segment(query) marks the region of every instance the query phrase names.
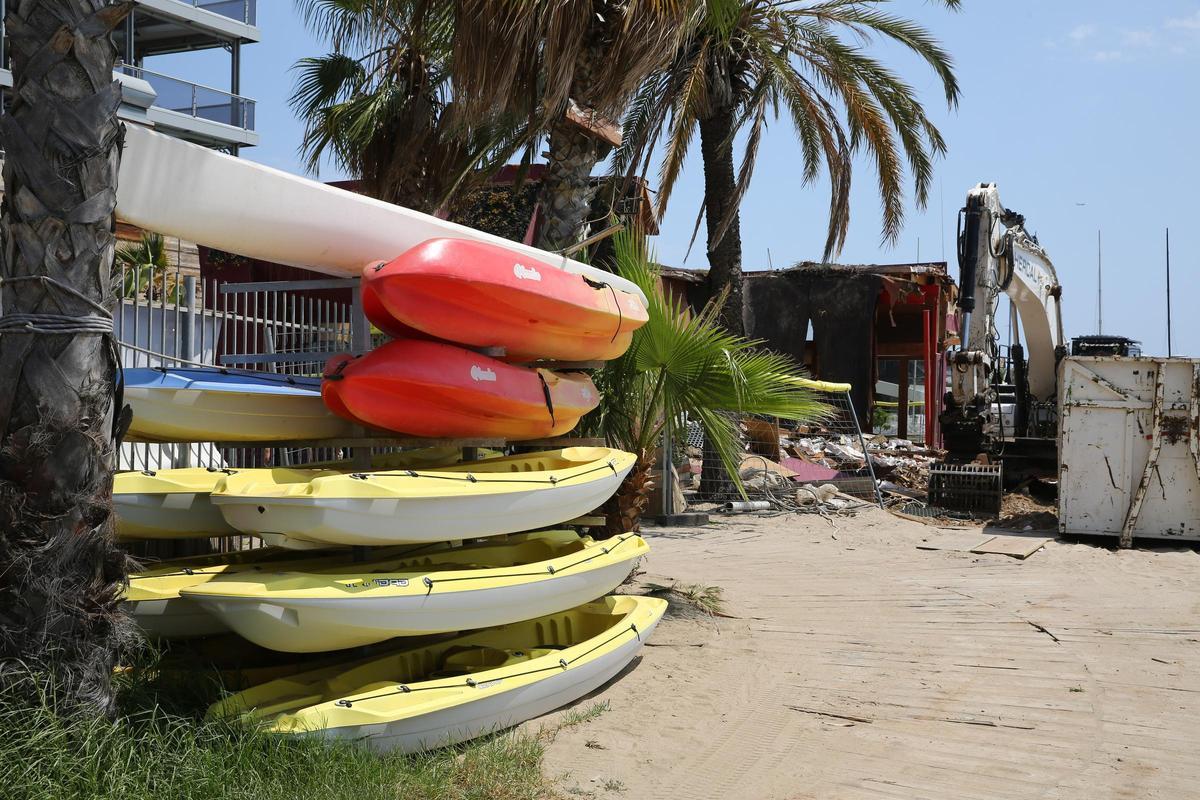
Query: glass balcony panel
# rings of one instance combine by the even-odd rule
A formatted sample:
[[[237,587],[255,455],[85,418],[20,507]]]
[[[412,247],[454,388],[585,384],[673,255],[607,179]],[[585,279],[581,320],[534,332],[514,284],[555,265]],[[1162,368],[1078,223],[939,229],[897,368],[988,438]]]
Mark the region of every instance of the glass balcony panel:
[[[181,0],[200,9],[208,11],[251,25],[256,25],[256,0]]]
[[[196,84],[141,68],[125,65],[119,68],[127,74],[146,80],[157,93],[155,106],[191,116],[248,130],[254,130],[254,101],[220,90]]]

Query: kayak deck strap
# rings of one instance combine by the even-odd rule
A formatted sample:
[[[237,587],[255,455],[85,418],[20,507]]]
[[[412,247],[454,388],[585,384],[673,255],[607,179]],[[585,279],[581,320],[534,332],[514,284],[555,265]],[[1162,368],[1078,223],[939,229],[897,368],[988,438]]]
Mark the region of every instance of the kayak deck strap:
[[[633,632],[640,642],[640,634],[635,623],[631,623],[608,638],[570,659],[560,658],[558,662],[552,666],[533,669],[506,676],[505,680],[509,680],[554,670],[566,670],[571,665],[629,632]],[[450,688],[461,685],[465,685],[473,688],[479,686],[473,678],[467,677],[463,684],[455,683],[441,683],[437,685],[413,687],[398,683],[396,690],[363,697],[353,701],[343,698],[334,702],[337,707],[352,708],[354,704],[413,692],[428,691]]]
[[[561,573],[607,555],[626,542],[633,538],[634,534],[628,534],[619,538],[618,543],[611,548],[600,548],[601,552],[593,554],[556,569],[550,564],[546,570],[552,575]],[[472,580],[476,580],[480,577],[476,575],[469,575],[451,578],[432,578],[426,575],[422,580],[427,589],[426,597],[430,595],[436,583],[448,583]],[[541,577],[543,572],[517,572],[498,575],[488,575],[489,579],[495,580],[522,577]]]

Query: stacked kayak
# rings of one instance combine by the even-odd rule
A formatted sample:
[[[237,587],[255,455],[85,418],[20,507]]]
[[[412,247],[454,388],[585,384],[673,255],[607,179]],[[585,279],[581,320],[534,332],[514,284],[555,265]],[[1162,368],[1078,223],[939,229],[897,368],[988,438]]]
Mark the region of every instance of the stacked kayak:
[[[266,548],[162,563],[131,576],[124,607],[147,634],[196,652],[222,637],[296,659],[294,666],[270,663],[256,684],[210,708],[210,714],[282,734],[361,740],[375,749],[412,751],[459,742],[549,712],[598,688],[628,665],[664,614],[665,601],[612,595],[650,549],[634,532],[595,538],[564,528],[608,502],[637,462],[635,455],[604,447],[575,447],[464,460],[463,439],[527,442],[567,434],[600,402],[599,392],[583,370],[624,353],[647,316],[644,298],[621,281],[576,275],[487,242],[433,238],[364,271],[361,286],[364,314],[393,340],[365,354],[334,356],[318,379],[210,368],[129,370],[125,392],[135,415],[129,438],[138,441],[286,442],[332,440],[385,432],[444,440],[441,448],[373,457],[369,468],[333,461],[301,467],[148,470],[117,475],[114,491],[120,539],[216,537],[243,534],[260,538]]]
[[[116,534],[119,540],[189,538],[232,535],[237,532],[210,501],[211,492],[226,474],[223,470],[200,468],[120,472],[114,476],[113,499],[117,517]]]
[[[606,282],[552,268],[492,244],[459,239],[431,239],[412,248],[391,262],[368,266],[362,274],[364,305],[374,325],[398,337],[411,336],[414,330],[432,337],[475,347],[503,347],[508,361],[546,359],[577,361],[616,358],[628,348],[634,331],[647,322],[647,311],[640,297]]]
[[[361,741],[375,750],[413,752],[452,744],[512,726],[572,702],[610,681],[635,657],[666,611],[666,602],[653,597],[611,596],[562,612],[486,630],[341,666],[312,670],[257,686],[224,699],[209,709],[209,718],[238,720],[277,735]]]
[[[322,391],[327,407],[340,417],[367,426],[427,437],[498,437],[516,441],[560,435],[573,429],[582,416],[597,407],[600,398],[591,380],[581,373],[563,373],[512,365],[447,344],[405,339],[392,341],[361,358],[337,355],[326,364]]]
[[[211,368],[131,368],[124,371],[124,396],[134,414],[126,439],[135,442],[256,441],[335,438],[353,435],[354,429],[348,421],[329,412],[321,401],[320,384],[318,379]]]
[[[227,554],[195,557],[162,562],[144,570],[130,575],[129,584],[123,599],[123,608],[148,636],[158,639],[189,639],[227,633],[228,629],[222,622],[179,594],[182,588],[199,584],[226,573],[232,574],[252,568],[261,563],[272,561],[278,564],[285,560],[310,555],[276,548],[259,548]]]
[[[395,339],[358,358],[348,355],[333,357],[324,368],[322,396],[328,408],[338,416],[361,425],[417,436],[462,438],[476,436],[520,441],[563,435],[600,402],[595,387],[586,375],[515,365],[543,361],[585,362],[617,358],[629,347],[634,332],[649,320],[643,297],[617,284],[578,275],[518,256],[513,250],[491,243],[437,237],[418,244],[390,262],[371,264],[363,270],[361,290],[364,311],[375,326]],[[486,349],[494,358],[465,348]]]
[[[455,548],[445,544],[384,549],[362,562],[345,553],[313,558],[299,553],[269,549],[248,551],[219,558],[179,560],[131,576],[125,609],[151,637],[170,639],[187,639],[233,631],[260,646],[283,652],[324,652],[386,641],[395,637],[441,633],[512,622],[570,608],[612,590],[629,574],[635,561],[648,553],[648,545],[636,534],[625,534],[597,542],[568,530],[527,533]]]
[[[607,448],[568,448],[478,461],[437,469],[354,472],[289,469],[253,469],[236,471],[224,477],[212,492],[211,501],[232,528],[263,537],[269,543],[291,547],[343,545],[386,545],[433,542],[506,534],[558,524],[597,509],[614,493],[637,459],[631,454]]]
[[[225,521],[220,509],[211,503],[211,493],[227,475],[235,474],[237,470],[226,468],[178,468],[120,472],[114,476],[113,497],[117,518],[116,535],[121,540],[204,538],[234,535],[241,532]],[[430,468],[453,465],[460,460],[461,448],[431,447],[396,453],[379,454],[372,457],[372,467],[378,469],[403,469]],[[334,461],[320,465],[327,470],[348,470],[349,462]]]
[[[446,548],[357,563],[322,563],[319,567],[283,562],[216,576],[180,589],[178,594],[257,645],[284,652],[322,652],[378,643],[399,636],[415,636],[506,624],[571,608],[613,590],[631,572],[634,561],[649,552],[646,543],[635,534],[625,534],[597,542],[570,531],[550,531],[455,548]]]

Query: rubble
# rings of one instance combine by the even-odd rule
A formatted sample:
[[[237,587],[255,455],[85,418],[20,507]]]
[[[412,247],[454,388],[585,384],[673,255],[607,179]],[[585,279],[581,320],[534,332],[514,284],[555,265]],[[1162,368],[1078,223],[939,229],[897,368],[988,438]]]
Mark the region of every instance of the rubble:
[[[822,436],[810,434],[793,438],[784,435],[781,439],[782,450],[793,458],[836,472],[856,471],[865,468],[868,455],[877,479],[886,478],[897,485],[922,493],[926,490],[930,465],[940,460],[943,454],[935,449],[930,449],[907,440],[879,435],[864,437],[867,453],[865,457],[858,438],[843,434]],[[785,466],[793,466],[784,459]]]
[[[868,459],[881,489],[886,493],[896,493],[919,499],[926,496],[930,466],[942,460],[943,452],[908,440],[880,435],[864,435],[837,433],[808,426],[779,430],[778,437],[780,459],[771,459],[760,452],[770,448],[760,439],[768,426],[757,426],[758,440],[743,456],[739,471],[745,487],[753,495],[783,495],[784,487],[790,484],[796,490],[786,489],[786,496],[800,506],[814,505],[829,507],[833,498],[826,494],[827,488],[849,476],[864,475]],[[695,446],[687,446],[686,459],[680,459],[679,472],[683,488],[688,491],[698,488],[702,451]]]

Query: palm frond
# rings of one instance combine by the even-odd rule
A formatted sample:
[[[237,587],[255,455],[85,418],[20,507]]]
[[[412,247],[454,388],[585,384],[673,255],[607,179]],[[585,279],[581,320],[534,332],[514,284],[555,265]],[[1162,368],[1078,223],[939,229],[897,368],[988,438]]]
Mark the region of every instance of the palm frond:
[[[737,474],[742,454],[736,425],[730,414],[768,414],[790,420],[817,420],[831,411],[796,380],[805,372],[789,358],[761,350],[761,343],[732,335],[718,324],[719,297],[698,313],[691,313],[682,300],[665,294],[657,270],[639,234],[626,231],[614,237],[615,270],[638,285],[647,294],[649,322],[635,333],[630,349],[609,364],[595,377],[604,397],[594,425],[614,445],[638,453],[652,449],[660,436],[684,416],[698,421],[740,490]]]
[[[733,133],[746,133],[732,204],[722,220],[707,219],[710,242],[720,241],[731,224],[753,175],[758,144],[769,121],[785,113],[796,133],[800,149],[801,181],[808,184],[825,169],[830,179],[830,200],[824,259],[834,258],[844,244],[849,222],[849,201],[854,154],[863,151],[870,158],[880,193],[883,240],[894,243],[902,228],[907,178],[918,206],[927,203],[936,158],[945,153],[945,142],[911,86],[866,51],[874,39],[886,39],[916,54],[938,77],[949,108],[957,105],[960,90],[949,54],[931,33],[919,24],[883,10],[886,0],[774,0],[706,0],[691,32],[654,84],[662,89],[656,105],[646,94],[638,95],[636,123],[627,133],[640,141],[623,143],[622,164],[628,169],[631,153],[645,153],[656,146],[662,127],[666,126],[658,199],[660,213],[666,207],[688,151],[691,127],[722,104],[736,116]],[[941,0],[951,10],[959,8],[959,0]],[[704,65],[695,63],[702,47]]]
[[[687,69],[678,76],[681,85],[670,110],[669,131],[665,141],[666,150],[660,169],[656,214],[661,218],[665,215],[668,201],[685,162],[689,147],[701,115],[706,112],[708,101],[708,83],[707,78],[709,41],[702,41],[694,57],[687,59]]]

